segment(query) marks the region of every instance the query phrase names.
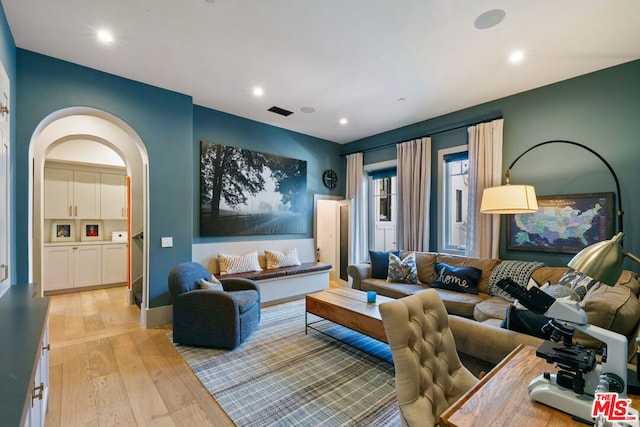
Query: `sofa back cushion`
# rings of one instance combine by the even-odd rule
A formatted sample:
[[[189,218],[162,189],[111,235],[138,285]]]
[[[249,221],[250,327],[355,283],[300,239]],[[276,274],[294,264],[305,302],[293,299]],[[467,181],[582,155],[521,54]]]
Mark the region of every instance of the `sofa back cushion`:
[[[418,279],[419,283],[426,284],[428,285],[436,279],[436,275],[434,265],[436,261],[437,253],[427,252],[415,252],[415,257],[417,272]],[[401,251],[400,257],[404,259],[412,251]]]
[[[628,287],[619,285],[612,287],[600,284],[591,288],[580,304],[587,314],[589,323],[624,335],[628,338],[632,338],[635,331],[635,327],[640,319],[640,303],[638,299]],[[585,346],[598,348],[600,344],[598,340],[576,330],[575,337],[576,341]],[[633,348],[628,352],[632,355]]]
[[[568,267],[552,267],[544,266],[533,271],[531,276],[537,283],[542,284],[548,282],[552,284],[557,284],[563,276],[568,270]]]
[[[442,262],[455,267],[474,267],[483,271],[478,285],[478,292],[487,294],[488,290],[489,279],[494,268],[500,263],[500,259],[481,258],[477,258],[462,256],[439,254],[437,254],[436,259],[437,262]],[[434,281],[435,279],[435,272],[434,274]]]

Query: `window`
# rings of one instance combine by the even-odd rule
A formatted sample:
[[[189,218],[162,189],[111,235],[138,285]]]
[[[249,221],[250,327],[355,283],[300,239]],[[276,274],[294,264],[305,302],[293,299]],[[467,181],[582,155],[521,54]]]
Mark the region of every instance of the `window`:
[[[395,186],[396,176],[391,177],[386,177],[377,179],[373,179],[373,196],[375,209],[376,221],[381,222],[395,222],[394,214],[395,216]]]
[[[397,213],[396,194],[396,173],[395,162],[390,166],[387,161],[383,164],[369,165],[373,168],[368,170],[369,218],[369,245],[370,249],[378,251],[397,250],[396,237],[396,217]]]
[[[466,251],[466,222],[468,199],[468,172],[469,166],[467,145],[439,150],[438,155],[438,228],[439,232],[438,239],[438,250],[441,252],[464,255]]]

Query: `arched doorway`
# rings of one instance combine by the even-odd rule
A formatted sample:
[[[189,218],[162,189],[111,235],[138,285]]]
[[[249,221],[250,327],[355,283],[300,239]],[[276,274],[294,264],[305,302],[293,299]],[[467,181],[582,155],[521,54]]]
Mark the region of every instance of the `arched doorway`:
[[[30,231],[29,240],[30,244],[29,275],[30,281],[42,283],[44,232],[43,204],[44,172],[45,161],[49,152],[63,142],[74,140],[87,140],[94,144],[103,145],[117,154],[124,162],[127,174],[130,178],[130,203],[131,245],[129,245],[129,255],[132,264],[130,282],[140,280],[142,291],[141,322],[146,325],[146,309],[148,305],[148,241],[142,238],[148,234],[148,179],[149,161],[145,145],[134,129],[121,119],[105,111],[84,107],[72,107],[55,112],[43,119],[32,135],[29,150],[30,163],[29,206]]]

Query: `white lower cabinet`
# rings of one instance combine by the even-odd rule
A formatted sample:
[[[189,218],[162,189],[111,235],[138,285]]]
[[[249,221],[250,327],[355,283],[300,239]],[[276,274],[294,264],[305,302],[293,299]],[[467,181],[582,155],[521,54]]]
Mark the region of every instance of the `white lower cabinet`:
[[[31,395],[28,399],[30,400],[24,424],[25,427],[43,427],[45,424],[45,418],[48,407],[49,395],[49,343],[48,324],[46,324],[43,335],[43,340],[40,347],[40,352],[39,359],[36,365],[36,369],[32,386]]]
[[[102,246],[102,284],[107,284],[125,282],[127,281],[127,262],[128,256],[127,249],[127,244],[106,244]]]
[[[42,277],[43,287],[44,291],[48,291],[98,285],[102,284],[102,245],[54,245],[44,247],[44,268]]]

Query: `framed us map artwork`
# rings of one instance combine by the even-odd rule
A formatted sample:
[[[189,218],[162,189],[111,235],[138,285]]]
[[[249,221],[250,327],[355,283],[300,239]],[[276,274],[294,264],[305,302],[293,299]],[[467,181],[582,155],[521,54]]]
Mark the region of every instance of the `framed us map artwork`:
[[[509,215],[507,221],[507,250],[516,250],[564,253],[575,253],[594,243],[612,238],[614,231],[614,193],[610,193],[596,193],[544,196],[537,197],[539,209],[537,213]]]

